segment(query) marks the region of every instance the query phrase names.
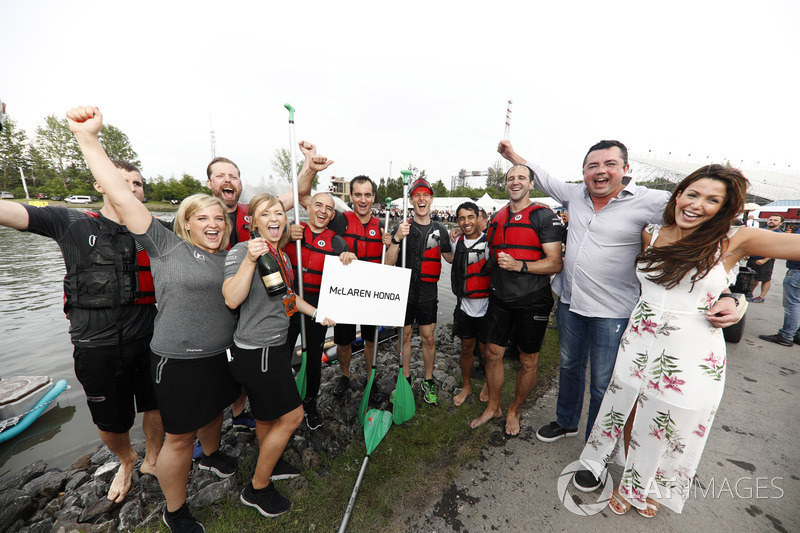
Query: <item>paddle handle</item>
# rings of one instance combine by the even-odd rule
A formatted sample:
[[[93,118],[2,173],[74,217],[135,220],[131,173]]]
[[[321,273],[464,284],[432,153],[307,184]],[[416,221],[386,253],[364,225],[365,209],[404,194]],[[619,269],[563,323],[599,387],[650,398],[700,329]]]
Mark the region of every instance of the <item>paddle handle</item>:
[[[364,459],[354,489],[352,493],[341,525],[338,531],[340,533],[345,533],[347,525],[355,503],[356,497],[363,479],[370,456],[368,453]]]

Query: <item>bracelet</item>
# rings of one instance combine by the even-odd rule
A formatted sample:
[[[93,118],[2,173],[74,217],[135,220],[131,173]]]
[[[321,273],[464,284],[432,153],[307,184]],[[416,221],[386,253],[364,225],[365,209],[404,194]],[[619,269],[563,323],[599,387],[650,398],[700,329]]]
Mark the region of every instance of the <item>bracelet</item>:
[[[393,244],[398,245],[400,244],[400,241],[395,240],[394,236],[392,236],[391,241]]]
[[[315,309],[312,314],[311,316],[312,320],[316,319],[317,313],[317,309]]]
[[[722,299],[723,298],[730,298],[734,300],[736,306],[738,307],[739,305],[739,300],[737,296],[731,293],[721,293],[719,297],[718,296],[718,301]]]

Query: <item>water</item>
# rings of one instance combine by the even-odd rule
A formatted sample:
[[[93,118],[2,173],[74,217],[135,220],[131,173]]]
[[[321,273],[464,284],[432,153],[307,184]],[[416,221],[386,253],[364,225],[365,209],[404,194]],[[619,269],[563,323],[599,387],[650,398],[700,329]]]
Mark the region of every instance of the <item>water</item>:
[[[0,445],[0,477],[13,473],[40,459],[46,460],[48,467],[67,468],[80,456],[94,451],[101,442],[88,410],[82,388],[74,375],[72,353],[73,349],[68,332],[69,323],[63,312],[63,280],[65,269],[60,250],[53,240],[30,233],[18,231],[0,226],[0,350],[0,377],[19,375],[48,375],[54,380],[66,379],[71,388],[60,395],[58,406],[39,418],[20,435]],[[439,290],[439,324],[451,323],[455,300],[449,288],[450,266],[444,262]],[[132,439],[143,439],[140,415],[131,431]]]

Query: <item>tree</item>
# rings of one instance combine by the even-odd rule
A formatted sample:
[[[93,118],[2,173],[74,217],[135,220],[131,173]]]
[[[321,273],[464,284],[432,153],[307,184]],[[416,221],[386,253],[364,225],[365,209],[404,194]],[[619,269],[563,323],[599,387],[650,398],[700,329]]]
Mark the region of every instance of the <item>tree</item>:
[[[291,156],[288,149],[284,148],[280,148],[275,150],[272,161],[272,168],[278,175],[284,178],[287,182],[291,183]],[[298,160],[297,167],[297,173],[299,174],[303,165],[305,158]],[[315,176],[312,182],[312,189],[316,189],[319,183],[318,176]]]
[[[433,184],[433,193],[435,197],[448,197],[449,193],[446,187],[440,178],[436,183]]]
[[[21,184],[21,178],[19,168],[21,166],[25,166],[25,148],[27,141],[27,136],[24,130],[18,127],[16,122],[10,117],[6,115],[3,128],[0,132],[0,167],[2,167],[2,173],[0,183],[0,187],[4,190],[10,190],[15,188]]]
[[[69,187],[69,182],[75,174],[68,176],[67,169],[71,167],[86,168],[76,140],[69,128],[66,118],[59,120],[53,114],[45,118],[45,127],[38,126],[35,144],[42,156],[56,172],[61,181],[65,192]]]
[[[141,163],[138,159],[138,155],[133,149],[130,143],[128,136],[119,129],[110,124],[105,124],[98,135],[101,144],[110,158],[122,160],[129,162],[141,170]]]
[[[488,174],[486,182],[486,189],[505,189],[505,172],[502,168],[499,161],[497,161],[487,169]]]
[[[380,178],[377,188],[376,196],[375,201],[380,203],[384,201],[387,196],[387,191],[386,182],[385,178]]]
[[[386,196],[390,197],[394,199],[402,198],[403,194],[403,185],[402,176],[397,178],[388,178],[386,185]]]

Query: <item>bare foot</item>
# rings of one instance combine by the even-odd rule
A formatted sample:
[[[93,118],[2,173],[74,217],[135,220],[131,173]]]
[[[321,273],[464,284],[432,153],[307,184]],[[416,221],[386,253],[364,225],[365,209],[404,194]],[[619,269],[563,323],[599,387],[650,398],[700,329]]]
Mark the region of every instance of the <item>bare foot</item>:
[[[488,407],[481,416],[475,419],[470,423],[470,427],[474,429],[486,423],[495,418],[501,417],[503,412],[499,408],[495,411],[489,411]]]
[[[147,461],[148,457],[145,457],[145,459],[140,467],[141,474],[148,474],[156,476],[156,460],[151,463]]]
[[[519,411],[513,411],[509,410],[507,414],[506,420],[505,433],[510,436],[515,436],[519,434],[520,430],[520,420]]]
[[[460,406],[466,399],[471,393],[471,387],[464,387],[460,393],[453,398],[453,402],[454,406]]]
[[[121,461],[120,466],[109,488],[107,499],[119,503],[123,501],[131,487],[131,478],[134,467],[139,455],[132,451],[128,460]]]
[[[488,390],[488,386],[485,382],[484,384],[479,397],[480,401],[485,403],[488,402],[489,397]]]

